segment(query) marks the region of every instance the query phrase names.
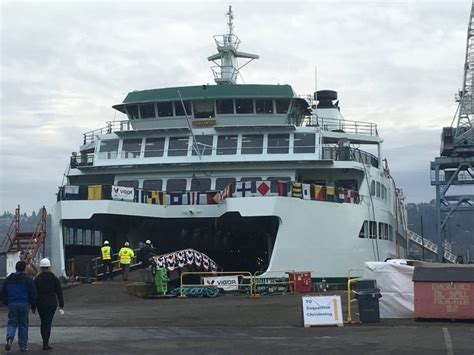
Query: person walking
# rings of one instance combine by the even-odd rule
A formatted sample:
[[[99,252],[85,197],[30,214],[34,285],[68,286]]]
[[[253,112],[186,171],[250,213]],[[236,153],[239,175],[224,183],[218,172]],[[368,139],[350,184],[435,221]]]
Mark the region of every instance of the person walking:
[[[28,351],[28,339],[29,313],[30,307],[36,305],[37,291],[32,279],[25,274],[26,266],[26,261],[18,261],[15,266],[16,272],[9,275],[6,279],[2,287],[1,294],[2,302],[8,306],[8,318],[5,350],[10,352],[16,331],[18,327],[18,341],[21,352]]]
[[[125,242],[123,247],[120,249],[119,254],[119,260],[122,272],[122,277],[124,281],[128,281],[128,277],[130,266],[131,261],[134,256],[134,251],[129,246],[129,242]]]
[[[141,261],[141,266],[144,270],[145,269],[150,265],[150,258],[154,255],[156,254],[156,250],[153,246],[151,242],[151,240],[147,240],[144,244],[140,249],[138,255],[139,261]]]
[[[45,258],[40,261],[40,274],[36,277],[34,281],[38,294],[36,305],[41,322],[40,330],[43,342],[43,350],[51,350],[52,348],[49,343],[51,332],[52,322],[59,302],[60,313],[63,314],[64,303],[63,294],[59,279],[54,274],[51,268],[51,264],[49,258]]]
[[[102,247],[101,248],[101,253],[102,263],[104,266],[103,277],[106,281],[107,277],[111,280],[113,280],[113,274],[112,257],[113,253],[108,241],[106,240],[105,240]]]

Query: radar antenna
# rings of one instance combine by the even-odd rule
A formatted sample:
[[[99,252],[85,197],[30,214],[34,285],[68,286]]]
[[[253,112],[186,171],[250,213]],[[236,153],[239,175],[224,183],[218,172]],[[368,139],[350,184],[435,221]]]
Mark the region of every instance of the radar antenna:
[[[226,14],[227,17],[228,33],[221,35],[217,35],[213,37],[216,44],[218,53],[208,57],[208,61],[211,61],[217,65],[212,67],[211,66],[216,84],[236,84],[240,69],[242,68],[253,60],[260,57],[257,55],[238,51],[238,47],[241,42],[237,36],[233,34],[234,25],[233,24],[234,14],[233,16],[232,6],[229,6],[228,12]],[[239,68],[237,58],[244,58],[250,59]],[[220,59],[220,63],[216,61]]]

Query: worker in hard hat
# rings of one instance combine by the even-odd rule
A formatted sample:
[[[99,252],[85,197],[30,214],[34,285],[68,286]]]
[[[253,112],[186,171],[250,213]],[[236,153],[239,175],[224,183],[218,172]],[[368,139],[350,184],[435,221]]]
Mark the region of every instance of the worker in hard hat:
[[[129,242],[125,242],[123,246],[120,250],[118,255],[119,257],[120,266],[122,271],[122,277],[124,281],[128,281],[128,275],[132,258],[134,257],[134,253],[133,249],[130,248]]]
[[[54,274],[51,268],[51,264],[49,258],[45,258],[40,261],[40,274],[35,278],[34,282],[38,292],[38,296],[36,305],[41,321],[40,329],[43,342],[43,350],[51,350],[52,348],[49,343],[53,318],[59,303],[60,313],[63,314],[64,302],[63,294],[59,279]]]
[[[150,264],[150,260],[152,256],[157,254],[156,250],[153,246],[151,242],[151,240],[146,240],[142,247],[140,249],[138,253],[138,258],[141,263],[141,267],[144,269],[148,267]]]
[[[104,266],[103,277],[105,281],[108,278],[113,281],[113,272],[112,257],[113,253],[111,248],[109,244],[109,241],[105,240],[102,247],[101,248],[101,255],[102,263]]]

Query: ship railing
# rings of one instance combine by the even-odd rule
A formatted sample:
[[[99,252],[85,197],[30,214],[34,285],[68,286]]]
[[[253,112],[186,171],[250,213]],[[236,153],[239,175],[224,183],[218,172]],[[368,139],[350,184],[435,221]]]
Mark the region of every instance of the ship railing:
[[[373,123],[360,121],[356,121],[341,119],[329,118],[313,115],[311,118],[311,125],[315,125],[319,127],[324,131],[343,133],[363,135],[374,136],[378,136],[377,125]]]
[[[90,153],[78,155],[77,153],[73,153],[70,158],[70,166],[71,168],[75,168],[87,166],[93,166],[94,160],[94,153]]]
[[[92,265],[91,269],[92,273],[92,277],[97,279],[103,276],[105,276],[104,273],[105,272],[102,258],[99,256],[91,260]],[[112,255],[111,267],[112,265],[112,274],[119,272],[121,269],[120,258],[119,260],[118,252]],[[138,260],[138,255],[139,249],[134,249],[134,255],[131,260],[130,267],[131,268],[135,267],[141,264],[141,261]]]
[[[378,158],[374,155],[370,153],[363,151],[359,149],[347,147],[326,147],[328,146],[322,148],[322,158],[327,159],[339,161],[354,161],[365,164],[370,165],[377,168],[379,167],[379,162]]]
[[[83,135],[83,145],[90,144],[95,142],[98,136],[109,134],[116,132],[121,132],[134,130],[132,126],[131,121],[127,120],[122,120],[120,121],[110,121],[106,122],[106,126],[98,129],[86,132]]]

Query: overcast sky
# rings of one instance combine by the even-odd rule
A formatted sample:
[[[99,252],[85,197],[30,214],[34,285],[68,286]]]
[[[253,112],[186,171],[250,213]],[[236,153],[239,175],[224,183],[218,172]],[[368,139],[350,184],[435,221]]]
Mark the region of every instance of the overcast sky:
[[[196,85],[214,82],[206,57],[216,52],[212,36],[226,32],[227,2],[97,1],[67,2],[1,1],[1,90],[0,161],[0,211],[13,210],[19,202],[27,213],[45,204],[49,210],[53,204],[71,153],[79,149],[84,132],[105,126],[105,121],[127,119],[110,107],[121,102],[129,91],[174,86]],[[235,32],[242,40],[241,51],[260,54],[260,59],[245,68],[242,75],[246,83],[290,84],[299,95],[314,92],[314,66],[318,71],[318,88],[338,90],[343,115],[346,119],[375,122],[385,142],[383,156],[388,159],[392,174],[410,202],[428,201],[434,198],[434,191],[429,182],[429,163],[439,152],[441,127],[450,125],[456,109],[454,94],[462,85],[466,33],[471,5],[471,1],[311,1],[305,2],[233,1]]]

